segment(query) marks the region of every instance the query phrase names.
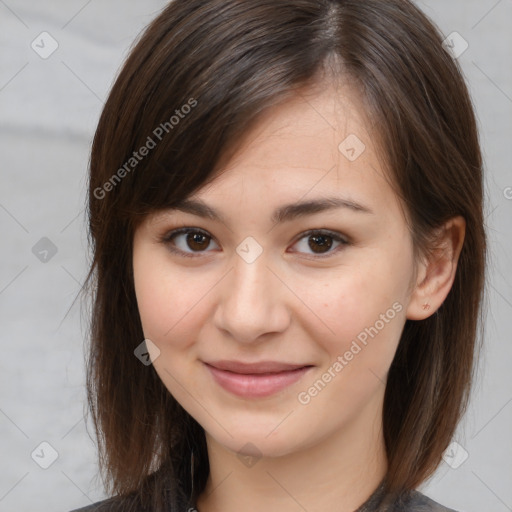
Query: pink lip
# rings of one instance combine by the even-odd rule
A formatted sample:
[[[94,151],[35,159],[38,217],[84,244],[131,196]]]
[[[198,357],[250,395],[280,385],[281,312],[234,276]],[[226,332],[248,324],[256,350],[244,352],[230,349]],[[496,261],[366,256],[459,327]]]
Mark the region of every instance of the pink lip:
[[[254,363],[245,362],[233,360],[219,360],[215,361],[209,361],[205,363],[219,369],[241,374],[249,374],[276,373],[300,368],[310,365],[301,363],[296,364],[273,361],[262,361]]]
[[[238,396],[246,398],[259,398],[269,396],[287,387],[296,382],[313,367],[307,366],[290,370],[281,371],[274,373],[238,373],[214,367],[209,364],[205,363],[216,382],[226,390]]]

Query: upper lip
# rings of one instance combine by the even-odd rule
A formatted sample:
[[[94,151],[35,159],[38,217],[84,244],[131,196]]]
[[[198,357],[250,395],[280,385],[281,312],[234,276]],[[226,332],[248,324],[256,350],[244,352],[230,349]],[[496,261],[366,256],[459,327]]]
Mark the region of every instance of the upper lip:
[[[285,371],[289,371],[312,365],[304,364],[287,363],[272,361],[263,361],[255,363],[246,363],[241,361],[227,360],[219,360],[217,361],[205,362],[209,365],[220,369],[242,374],[276,373]]]

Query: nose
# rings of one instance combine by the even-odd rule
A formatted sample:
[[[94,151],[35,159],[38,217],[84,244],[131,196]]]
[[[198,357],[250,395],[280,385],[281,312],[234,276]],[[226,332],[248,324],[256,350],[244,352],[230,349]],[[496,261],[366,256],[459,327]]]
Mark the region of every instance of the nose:
[[[290,315],[288,304],[291,293],[271,265],[266,257],[265,250],[256,260],[249,263],[236,253],[233,258],[233,267],[221,282],[218,303],[214,318],[216,327],[229,333],[237,342],[247,344],[261,341],[264,334],[284,332],[290,323]]]

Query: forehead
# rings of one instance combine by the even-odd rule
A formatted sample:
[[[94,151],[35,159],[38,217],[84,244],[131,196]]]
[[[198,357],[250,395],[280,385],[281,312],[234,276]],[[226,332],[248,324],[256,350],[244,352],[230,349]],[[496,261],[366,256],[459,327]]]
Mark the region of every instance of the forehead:
[[[312,87],[296,91],[294,95],[281,103],[267,109],[252,127],[238,142],[236,148],[227,158],[221,159],[216,168],[213,181],[193,194],[194,198],[204,199],[217,197],[231,202],[252,195],[258,195],[260,201],[266,199],[270,207],[275,201],[282,203],[339,193],[346,197],[364,196],[378,203],[386,204],[395,199],[394,190],[384,169],[385,165],[378,148],[374,131],[363,102],[353,87],[347,84],[320,83]],[[369,203],[361,198],[361,203]]]
[[[355,135],[368,146],[372,146],[375,134],[371,133],[371,123],[363,100],[354,85],[349,82],[338,83],[322,80],[308,86],[295,89],[291,96],[277,104],[266,109],[259,117],[252,127],[237,143],[237,150],[229,155],[229,160],[224,159],[216,168],[225,170],[238,164],[242,161],[247,164],[256,163],[264,156],[272,159],[277,163],[281,160],[303,164],[307,167],[325,169],[331,162],[331,156],[339,153],[338,145],[350,134]],[[312,145],[317,146],[317,151],[312,151]]]
[[[265,110],[251,127],[218,162],[208,182],[191,195],[171,204],[168,208],[150,215],[147,221],[156,222],[180,211],[216,221],[232,227],[249,223],[254,226],[273,225],[280,218],[286,222],[320,211],[358,222],[389,222],[397,227],[407,221],[405,210],[396,193],[393,182],[384,171],[384,163],[379,154],[375,135],[364,105],[354,88],[345,84],[334,86],[327,82],[295,91],[293,96]],[[353,203],[337,209],[296,204],[323,201]],[[364,208],[372,214],[361,214]]]

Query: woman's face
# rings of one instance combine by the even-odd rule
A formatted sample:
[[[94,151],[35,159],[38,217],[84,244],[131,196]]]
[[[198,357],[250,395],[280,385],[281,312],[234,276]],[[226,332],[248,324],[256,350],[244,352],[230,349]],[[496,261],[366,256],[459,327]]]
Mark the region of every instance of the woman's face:
[[[398,200],[387,179],[357,98],[347,86],[310,91],[273,108],[262,118],[214,182],[189,198],[208,206],[221,220],[178,209],[168,210],[148,217],[135,233],[133,259],[135,287],[141,320],[154,366],[167,389],[205,430],[210,438],[236,452],[251,449],[259,454],[277,456],[291,453],[380,417],[386,378],[406,319],[413,276],[413,245]],[[209,367],[221,360],[254,363],[266,361],[310,368],[267,375],[243,375]],[[341,202],[338,206],[309,208],[289,205],[328,199]],[[171,234],[179,228],[190,228],[190,233]]]

